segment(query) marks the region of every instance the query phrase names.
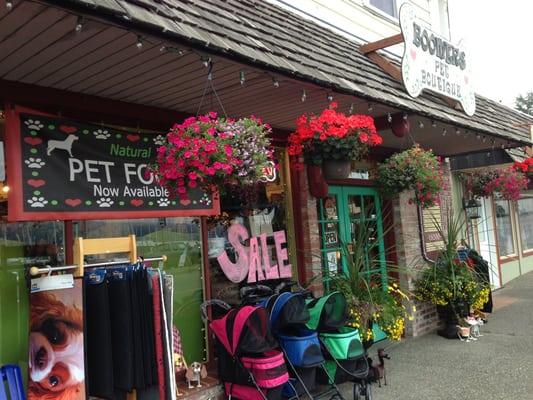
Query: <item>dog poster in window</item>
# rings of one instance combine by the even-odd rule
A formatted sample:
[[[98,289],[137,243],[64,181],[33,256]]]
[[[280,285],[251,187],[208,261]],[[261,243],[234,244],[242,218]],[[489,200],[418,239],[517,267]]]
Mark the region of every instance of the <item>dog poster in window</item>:
[[[83,294],[82,279],[75,279],[73,288],[35,292],[30,294],[30,315],[29,359],[28,400],[34,400],[55,398],[65,400],[82,400],[86,399],[85,380]]]

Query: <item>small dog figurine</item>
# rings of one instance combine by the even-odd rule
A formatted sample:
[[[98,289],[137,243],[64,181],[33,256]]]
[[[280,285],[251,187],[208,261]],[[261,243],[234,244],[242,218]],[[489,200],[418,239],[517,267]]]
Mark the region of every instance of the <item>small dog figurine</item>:
[[[186,379],[188,383],[188,388],[190,389],[194,387],[190,382],[197,382],[196,388],[202,387],[201,383],[201,379],[205,379],[207,376],[206,366],[198,362],[193,362],[188,366],[186,374]]]
[[[186,370],[187,369],[187,365],[185,360],[183,356],[178,353],[174,353],[174,363],[175,373],[177,373],[185,369]],[[181,396],[185,393],[181,393],[178,386],[176,381],[176,394],[177,396]]]

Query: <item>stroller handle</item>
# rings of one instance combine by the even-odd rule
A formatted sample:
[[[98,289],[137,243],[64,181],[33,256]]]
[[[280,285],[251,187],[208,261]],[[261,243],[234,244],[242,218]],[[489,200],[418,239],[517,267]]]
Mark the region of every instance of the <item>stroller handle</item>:
[[[212,306],[218,306],[228,311],[231,309],[231,306],[227,303],[221,300],[215,299],[211,299],[213,300],[208,300],[203,302],[200,307],[201,307],[201,317],[203,322],[205,323],[210,322],[208,315],[208,308]]]
[[[265,285],[258,284],[258,285],[249,286],[245,286],[240,289],[239,294],[241,299],[245,299],[252,294],[257,294],[258,292],[262,292],[266,295],[272,294],[272,292],[273,292],[271,288]]]

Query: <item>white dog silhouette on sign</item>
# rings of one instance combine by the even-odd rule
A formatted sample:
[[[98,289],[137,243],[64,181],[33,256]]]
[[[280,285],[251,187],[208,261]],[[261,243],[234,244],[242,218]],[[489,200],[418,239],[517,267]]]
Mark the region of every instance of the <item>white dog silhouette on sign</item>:
[[[50,140],[48,141],[47,150],[47,155],[50,156],[52,151],[56,149],[62,149],[68,152],[71,158],[72,156],[73,158],[72,151],[71,153],[73,142],[79,139],[79,137],[74,135],[69,135],[66,139],[62,141],[60,140]]]

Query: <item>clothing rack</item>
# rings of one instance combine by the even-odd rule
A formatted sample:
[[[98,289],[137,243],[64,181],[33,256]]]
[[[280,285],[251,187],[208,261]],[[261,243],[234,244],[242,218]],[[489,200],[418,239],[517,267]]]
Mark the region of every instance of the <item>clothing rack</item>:
[[[44,267],[37,267],[35,266],[31,267],[29,271],[31,276],[60,271],[76,269],[78,268],[78,265],[74,265],[56,266],[45,265]],[[95,263],[85,264],[84,267],[87,268],[103,266],[108,266],[124,264],[127,261],[116,261]],[[160,261],[167,262],[168,257],[164,255],[160,257],[146,258],[138,257],[137,262],[155,262]]]
[[[76,238],[74,249],[74,259],[76,263],[71,265],[53,267],[49,265],[42,267],[31,267],[29,271],[31,276],[58,271],[75,270],[74,275],[78,277],[83,276],[84,268],[104,266],[119,265],[128,262],[134,263],[142,261],[144,262],[167,261],[167,257],[164,255],[160,257],[148,258],[137,257],[136,239],[134,234],[126,237],[103,238],[93,239],[85,239],[80,237]],[[86,255],[128,253],[128,261],[113,261],[85,264],[84,259]]]

